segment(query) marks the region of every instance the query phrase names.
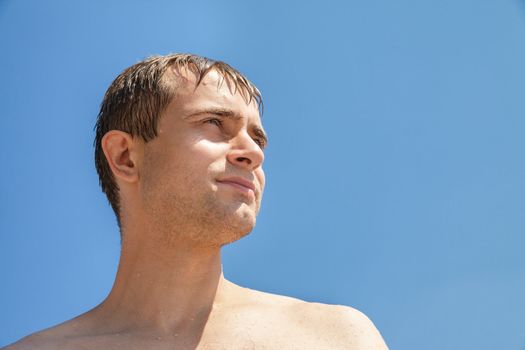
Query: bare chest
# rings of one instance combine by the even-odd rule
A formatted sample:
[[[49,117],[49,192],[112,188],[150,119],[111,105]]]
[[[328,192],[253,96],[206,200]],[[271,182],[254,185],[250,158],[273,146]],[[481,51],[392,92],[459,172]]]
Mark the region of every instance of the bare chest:
[[[120,350],[233,350],[231,349],[240,350],[309,350],[337,349],[314,337],[297,337],[292,334],[289,337],[285,338],[278,334],[273,335],[269,334],[265,337],[255,336],[251,334],[238,332],[234,335],[227,335],[220,337],[204,337],[200,339],[183,338],[179,339],[141,338],[115,339],[75,341],[61,344],[58,346],[45,347],[46,350],[56,349],[67,350],[89,349]]]

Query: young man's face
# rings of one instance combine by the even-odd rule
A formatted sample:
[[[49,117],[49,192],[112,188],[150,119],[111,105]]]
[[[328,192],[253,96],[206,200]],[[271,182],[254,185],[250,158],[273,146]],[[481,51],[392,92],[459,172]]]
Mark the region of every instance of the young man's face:
[[[140,192],[142,197],[143,209],[157,230],[184,239],[188,238],[206,245],[220,246],[240,238],[250,232],[254,226],[261,202],[265,180],[262,164],[264,159],[263,147],[265,142],[259,113],[255,100],[248,104],[239,93],[232,93],[226,82],[219,86],[220,75],[212,70],[195,89],[195,76],[190,73],[182,73],[189,81],[178,80],[175,96],[161,116],[158,125],[158,136],[145,144],[143,161],[140,176]]]

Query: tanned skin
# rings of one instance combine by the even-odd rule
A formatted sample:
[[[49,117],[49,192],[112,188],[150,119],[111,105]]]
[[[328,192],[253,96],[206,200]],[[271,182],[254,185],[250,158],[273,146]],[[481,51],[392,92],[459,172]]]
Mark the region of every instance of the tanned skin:
[[[29,336],[9,346],[3,350],[76,350],[80,349],[123,350],[145,349],[152,350],[194,349],[205,350],[234,349],[362,349],[379,350],[388,348],[370,320],[360,312],[349,307],[305,302],[297,299],[260,292],[237,286],[223,277],[221,261],[221,247],[246,235],[253,229],[260,206],[265,182],[263,168],[265,138],[256,102],[249,102],[228,86],[217,72],[212,70],[196,88],[196,77],[189,71],[170,71],[164,77],[167,83],[177,84],[176,95],[160,117],[157,137],[146,143],[121,131],[110,131],[103,137],[102,146],[120,190],[122,234],[122,252],[114,286],[106,299],[93,309],[69,321]]]

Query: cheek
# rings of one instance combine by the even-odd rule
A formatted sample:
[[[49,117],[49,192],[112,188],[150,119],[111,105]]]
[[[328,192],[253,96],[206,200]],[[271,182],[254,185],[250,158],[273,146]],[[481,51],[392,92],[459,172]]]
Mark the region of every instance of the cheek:
[[[216,143],[208,140],[200,140],[200,141],[190,146],[187,153],[186,157],[188,161],[197,165],[198,166],[207,166],[215,162],[225,160],[227,152],[228,146],[227,144]]]
[[[264,171],[261,166],[256,172],[256,177],[257,177],[259,182],[261,186],[261,193],[263,192],[265,185],[265,175]]]
[[[185,152],[180,152],[177,150],[185,149],[179,145],[165,144],[158,144],[147,150],[144,155],[143,173],[145,182],[147,182],[148,188],[158,187],[162,188],[167,186],[171,187],[181,181],[184,181],[187,173],[192,171],[189,167],[193,166],[185,156]]]
[[[224,146],[204,139],[193,139],[159,146],[145,154],[144,173],[150,182],[155,182],[157,187],[176,190],[180,187],[190,188],[193,186],[199,186],[204,181],[208,181],[210,176],[224,172],[226,150]]]

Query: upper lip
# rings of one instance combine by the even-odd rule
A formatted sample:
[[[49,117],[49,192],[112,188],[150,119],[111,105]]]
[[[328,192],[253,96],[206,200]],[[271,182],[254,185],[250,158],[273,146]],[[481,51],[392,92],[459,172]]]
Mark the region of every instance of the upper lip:
[[[221,182],[228,182],[235,183],[248,188],[255,192],[255,187],[254,183],[244,178],[240,177],[226,177],[228,178],[223,178],[219,180],[216,181]]]

